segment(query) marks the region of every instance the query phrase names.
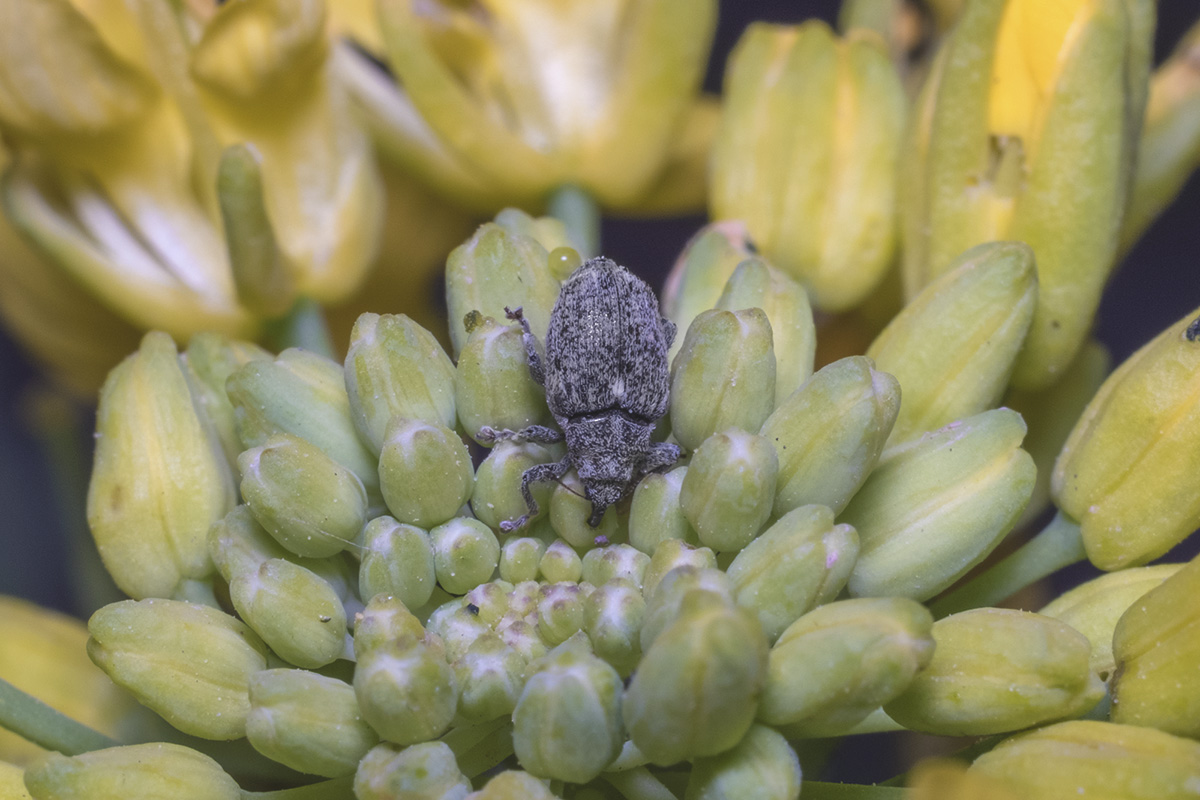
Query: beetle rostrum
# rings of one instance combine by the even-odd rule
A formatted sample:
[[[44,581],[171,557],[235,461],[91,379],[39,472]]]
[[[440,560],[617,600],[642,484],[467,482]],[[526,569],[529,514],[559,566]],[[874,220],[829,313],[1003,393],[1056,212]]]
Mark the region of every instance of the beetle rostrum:
[[[515,439],[542,442],[567,441],[567,455],[559,462],[534,466],[523,473],[521,489],[528,510],[524,516],[500,524],[503,531],[517,530],[539,511],[529,488],[532,483],[557,480],[574,466],[593,509],[588,524],[598,526],[605,510],[629,494],[644,475],[673,465],[681,454],[677,444],[651,442],[654,425],[668,409],[669,381],[668,351],[676,333],[675,324],[661,316],[655,294],[645,282],[611,260],[603,257],[586,261],[565,280],[553,309],[546,338],[544,364],[538,352],[537,342],[519,308],[506,314],[520,323],[532,378],[545,388],[548,405],[562,432],[538,425],[517,432],[482,429],[481,440]]]

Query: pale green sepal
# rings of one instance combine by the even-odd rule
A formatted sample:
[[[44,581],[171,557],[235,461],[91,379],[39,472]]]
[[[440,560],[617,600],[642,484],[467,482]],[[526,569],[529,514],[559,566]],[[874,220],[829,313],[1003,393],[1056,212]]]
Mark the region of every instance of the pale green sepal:
[[[403,524],[390,517],[380,516],[367,523],[362,536],[363,545],[358,576],[359,595],[368,602],[377,595],[393,595],[408,608],[419,608],[429,601],[436,585],[435,563],[431,539],[426,531],[416,526]]]
[[[718,552],[735,552],[749,544],[759,533],[770,516],[775,497],[778,462],[775,449],[767,438],[735,429],[731,429],[707,438],[694,454],[680,491],[680,504],[688,521],[697,532],[700,542]]]
[[[382,743],[371,749],[359,764],[355,775],[354,794],[358,800],[463,800],[471,791],[470,780],[459,770],[453,751],[443,742],[429,742],[404,748],[390,743]]]
[[[718,755],[697,759],[691,771],[684,800],[742,800],[753,798],[764,800],[798,800],[801,792],[801,765],[795,752],[782,735],[770,728],[755,724],[735,747]]]
[[[79,798],[97,800],[241,800],[243,794],[235,781],[211,757],[181,745],[159,742],[102,749],[70,757],[53,752],[28,767],[25,774],[25,785],[36,800]]]
[[[449,521],[470,498],[474,483],[474,471],[470,455],[465,444],[454,431],[440,424],[395,415],[387,426],[379,460],[380,489],[388,508],[399,522],[428,529]]]

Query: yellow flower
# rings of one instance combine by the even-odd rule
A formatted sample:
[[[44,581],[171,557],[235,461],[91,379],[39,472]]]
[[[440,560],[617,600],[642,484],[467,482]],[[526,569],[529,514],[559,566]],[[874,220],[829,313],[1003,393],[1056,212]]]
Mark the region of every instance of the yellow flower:
[[[400,85],[390,81],[361,54],[346,47],[338,51],[338,68],[365,114],[383,152],[448,195],[479,209],[494,210],[503,204],[539,205],[553,189],[566,184],[579,186],[607,206],[624,210],[694,208],[703,201],[703,169],[708,141],[715,126],[715,105],[696,98],[715,23],[716,3],[711,0],[603,0],[569,3],[540,0],[479,0],[472,2],[385,0],[379,4],[380,27],[373,26],[362,0],[335,12],[334,20],[362,49],[379,57],[383,48]]]

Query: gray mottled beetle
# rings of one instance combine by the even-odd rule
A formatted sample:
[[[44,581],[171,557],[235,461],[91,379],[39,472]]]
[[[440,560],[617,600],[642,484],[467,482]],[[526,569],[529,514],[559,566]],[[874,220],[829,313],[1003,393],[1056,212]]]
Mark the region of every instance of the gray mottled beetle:
[[[546,388],[547,403],[563,433],[540,425],[517,432],[482,429],[480,440],[517,439],[542,442],[567,441],[567,455],[559,462],[534,466],[523,473],[521,487],[528,513],[500,526],[507,532],[522,527],[539,509],[528,487],[535,482],[558,480],[574,465],[593,509],[588,524],[597,527],[606,508],[624,498],[644,475],[674,464],[681,452],[676,444],[651,442],[652,429],[668,408],[669,381],[668,352],[676,331],[674,323],[662,317],[654,293],[647,284],[608,258],[594,258],[582,264],[564,283],[551,315],[545,346],[545,364],[539,356],[535,338],[519,309],[505,312],[522,325],[524,343],[533,379]]]

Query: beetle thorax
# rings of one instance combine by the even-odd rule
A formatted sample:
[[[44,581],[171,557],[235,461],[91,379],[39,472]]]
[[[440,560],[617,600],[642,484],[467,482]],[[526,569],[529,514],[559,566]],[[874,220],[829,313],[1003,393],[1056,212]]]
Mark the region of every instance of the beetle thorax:
[[[571,460],[585,488],[598,483],[616,483],[627,487],[633,479],[638,465],[649,448],[653,424],[638,420],[618,410],[610,410],[569,419],[563,427]]]

